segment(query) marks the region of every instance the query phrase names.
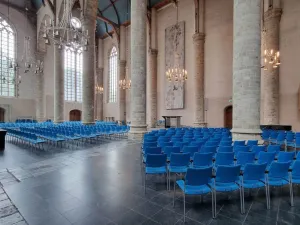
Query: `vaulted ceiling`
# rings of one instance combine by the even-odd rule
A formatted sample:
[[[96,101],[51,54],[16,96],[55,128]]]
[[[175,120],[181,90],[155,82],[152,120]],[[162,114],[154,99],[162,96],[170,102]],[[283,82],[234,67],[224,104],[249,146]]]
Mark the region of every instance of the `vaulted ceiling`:
[[[129,24],[130,22],[130,6],[131,0],[98,0],[98,14],[99,18],[97,20],[97,35],[100,37],[105,37],[108,33],[112,32],[113,28],[111,25],[111,21],[112,22],[118,26],[119,26],[123,24]],[[172,1],[173,0],[148,0],[148,7],[150,8],[154,7],[159,8],[168,3]],[[31,0],[34,5],[36,9],[38,9],[43,6],[43,1],[46,1],[44,0]]]

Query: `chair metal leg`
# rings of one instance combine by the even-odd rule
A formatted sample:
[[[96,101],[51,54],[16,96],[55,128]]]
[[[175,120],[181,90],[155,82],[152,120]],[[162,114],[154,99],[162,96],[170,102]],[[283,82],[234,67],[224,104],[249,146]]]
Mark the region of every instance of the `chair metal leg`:
[[[176,187],[175,183],[174,181],[174,185],[173,198],[173,208],[175,205],[175,201]]]
[[[212,218],[216,218],[217,215],[216,210],[216,192],[214,189],[214,217]]]
[[[294,204],[293,193],[293,185],[290,181],[289,188],[290,186],[290,197],[291,205],[293,208]]]
[[[184,205],[184,223],[185,221],[185,210],[186,212],[185,205],[185,193],[183,193]]]
[[[267,209],[270,209],[270,189],[269,185],[267,185],[268,195],[268,202]]]
[[[212,199],[212,218],[214,218],[214,198],[213,191],[211,191]]]
[[[265,185],[265,190],[266,200],[267,208],[268,210],[268,204],[269,206],[268,199],[268,194],[267,185]]]

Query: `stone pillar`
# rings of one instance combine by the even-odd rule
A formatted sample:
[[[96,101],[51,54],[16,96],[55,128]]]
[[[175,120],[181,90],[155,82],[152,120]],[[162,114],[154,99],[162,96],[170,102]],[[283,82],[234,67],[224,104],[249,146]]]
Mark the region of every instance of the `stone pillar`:
[[[275,125],[279,124],[279,68],[273,68],[271,64],[267,64],[267,70],[264,70],[263,75],[264,82],[263,93],[264,98],[263,101],[263,117],[264,124],[271,125]],[[279,8],[273,8],[266,11],[264,15],[266,34],[265,32],[264,40],[266,44],[265,47],[267,50],[271,50],[272,48],[274,52],[280,51],[279,50],[280,21],[282,10]]]
[[[147,130],[146,119],[146,58],[147,54],[146,47],[146,27],[147,5],[147,0],[132,0],[131,3],[131,79],[132,83],[131,92],[131,126],[130,131],[129,138],[134,139],[141,139]]]
[[[64,122],[64,49],[62,46],[60,49],[58,45],[54,45],[54,122],[56,123],[60,123]]]
[[[193,36],[193,41],[194,47],[193,45],[194,53],[194,84],[195,100],[194,125],[197,127],[205,127],[205,115],[204,110],[205,112],[204,105],[204,47],[205,37],[204,33],[195,33]]]
[[[260,125],[260,99],[261,63],[261,0],[234,0],[234,23],[233,46],[233,128],[231,131],[234,140],[238,140],[259,139],[261,134]]]
[[[97,107],[97,111],[96,116],[97,120],[103,120],[103,95],[105,94],[97,94],[96,100],[97,104],[96,103]],[[96,73],[97,71],[97,81],[98,85],[103,87],[103,68],[97,68]]]
[[[118,93],[119,93],[118,106],[119,112],[119,116],[118,120],[120,121],[124,121],[126,120],[125,116],[126,102],[126,90],[119,88]],[[119,74],[119,80],[121,80],[125,79],[126,75],[126,61],[124,60],[119,60],[118,70]]]
[[[82,20],[82,28],[84,33],[88,31],[89,37],[89,42],[86,50],[83,51],[83,75],[82,79],[83,83],[82,85],[83,91],[82,89],[83,99],[82,106],[83,112],[82,123],[87,125],[90,124],[94,124],[95,120],[94,114],[95,82],[95,72],[96,68],[95,61],[95,35],[97,12],[97,8],[98,0],[91,0],[87,1],[86,0],[84,16]]]
[[[37,71],[36,76],[37,86],[36,91],[36,119],[38,122],[42,122],[45,121],[45,103],[44,84],[44,73],[42,68],[41,70]],[[44,62],[44,58],[45,54],[44,52],[36,52],[36,60],[40,62]]]
[[[148,52],[148,60],[149,58],[148,65],[147,86],[147,124],[152,128],[156,127],[157,119],[157,57],[158,51],[155,49],[149,49]]]

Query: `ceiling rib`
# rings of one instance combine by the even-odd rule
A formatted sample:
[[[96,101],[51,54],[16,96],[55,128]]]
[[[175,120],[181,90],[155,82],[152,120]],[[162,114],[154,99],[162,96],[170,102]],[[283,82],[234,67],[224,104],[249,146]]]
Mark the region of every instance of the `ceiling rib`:
[[[120,19],[118,12],[114,3],[117,1],[110,0],[111,3],[113,7],[117,17],[118,23],[119,26],[121,24]]]

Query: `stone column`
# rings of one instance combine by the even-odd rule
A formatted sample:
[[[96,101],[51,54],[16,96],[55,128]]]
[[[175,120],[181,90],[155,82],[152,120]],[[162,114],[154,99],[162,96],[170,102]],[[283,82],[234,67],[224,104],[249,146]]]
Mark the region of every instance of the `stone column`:
[[[64,49],[63,47],[59,48],[59,45],[54,45],[54,122],[56,123],[60,123],[64,122]]]
[[[204,102],[204,47],[205,37],[204,33],[195,33],[193,36],[193,41],[194,47],[193,45],[194,53],[194,82],[195,102],[194,125],[197,127],[205,127],[205,123]]]
[[[231,131],[234,140],[238,140],[259,139],[261,131],[260,128],[260,94],[261,66],[261,0],[234,0],[234,23],[233,46],[233,128]]]
[[[264,97],[263,102],[263,118],[264,124],[271,125],[275,125],[279,124],[279,68],[273,68],[271,64],[267,64],[267,70],[264,70],[263,77],[264,81],[263,94]],[[264,37],[266,45],[265,48],[270,51],[272,48],[274,52],[280,51],[279,50],[280,21],[282,10],[279,8],[274,8],[266,11],[264,15],[265,25],[266,32]]]
[[[97,105],[97,112],[96,116],[97,120],[103,120],[103,95],[105,94],[97,94],[97,99],[96,97]],[[98,85],[103,87],[103,68],[98,68],[96,69],[97,75],[97,81]]]
[[[36,76],[37,85],[36,92],[36,119],[38,122],[42,122],[45,121],[45,103],[44,84],[44,73],[42,68],[41,70],[37,71]],[[38,60],[40,62],[44,62],[44,58],[45,54],[44,52],[36,52],[36,60]]]
[[[131,3],[131,79],[132,83],[131,92],[131,126],[129,138],[134,139],[141,139],[147,130],[146,119],[146,58],[147,54],[146,47],[146,27],[147,5],[147,0],[132,0]]]
[[[83,83],[82,85],[83,91],[82,89],[83,99],[82,106],[83,112],[82,123],[87,125],[90,124],[94,124],[95,121],[94,112],[95,84],[95,72],[96,68],[95,61],[95,34],[96,24],[97,12],[97,8],[98,0],[90,0],[86,1],[85,8],[84,16],[82,20],[82,26],[83,32],[88,32],[89,36],[89,42],[86,50],[83,51],[83,75],[82,79]]]
[[[158,50],[154,49],[149,49],[148,52],[148,59],[149,59],[148,63],[149,69],[148,67],[147,84],[147,124],[152,128],[156,127],[157,119],[157,58]]]
[[[119,97],[118,102],[119,116],[118,120],[120,121],[124,121],[126,120],[125,115],[126,103],[125,98],[126,100],[126,90],[120,88],[118,89]],[[126,60],[119,60],[118,70],[119,74],[119,80],[123,80],[126,76]]]

